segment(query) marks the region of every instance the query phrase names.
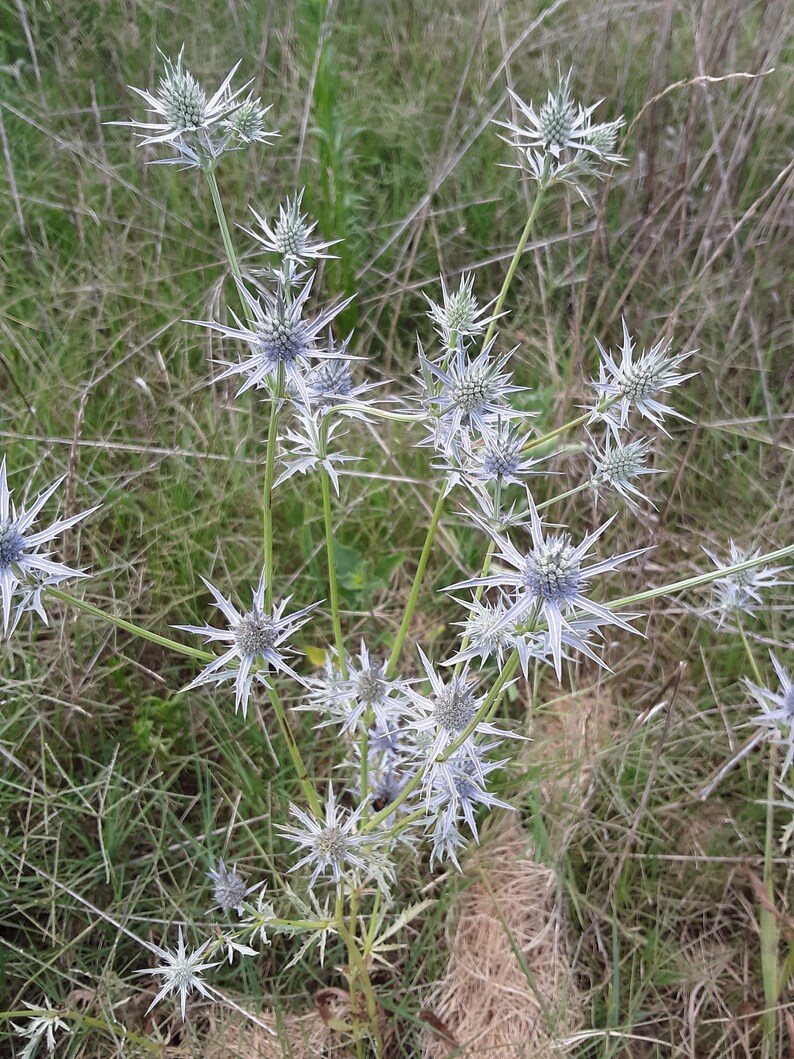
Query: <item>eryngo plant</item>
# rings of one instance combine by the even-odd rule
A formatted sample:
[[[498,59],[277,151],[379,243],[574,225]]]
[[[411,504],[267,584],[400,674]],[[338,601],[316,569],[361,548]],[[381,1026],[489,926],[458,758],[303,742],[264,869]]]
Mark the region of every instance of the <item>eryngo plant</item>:
[[[274,719],[294,773],[295,798],[277,829],[275,855],[286,879],[277,892],[214,857],[202,866],[216,928],[194,947],[178,927],[176,949],[151,945],[159,965],[138,972],[160,979],[153,1005],[176,996],[183,1020],[194,993],[215,1001],[221,996],[204,978],[221,963],[252,958],[274,933],[301,938],[300,959],[315,944],[321,956],[332,941],[346,946],[349,993],[354,1009],[347,1029],[358,1055],[383,1055],[382,1025],[368,960],[410,917],[398,907],[401,858],[459,870],[485,811],[520,809],[510,785],[511,751],[523,738],[523,716],[504,716],[505,692],[529,674],[540,690],[585,659],[603,667],[609,631],[642,634],[635,603],[712,580],[735,612],[748,612],[785,569],[766,556],[731,549],[731,561],[706,574],[616,599],[608,587],[625,563],[640,573],[646,547],[622,551],[614,539],[621,510],[585,531],[559,524],[564,498],[595,490],[634,507],[650,502],[635,485],[648,469],[652,440],[630,438],[639,416],[662,434],[666,416],[686,420],[670,403],[674,390],[692,376],[679,368],[692,355],[661,339],[639,355],[625,320],[619,359],[595,340],[599,371],[583,414],[543,434],[527,408],[528,387],[513,381],[512,355],[497,332],[511,284],[542,201],[555,183],[575,183],[623,160],[614,147],[622,119],[593,125],[594,107],[575,102],[567,74],[538,109],[514,96],[521,123],[504,122],[536,197],[498,296],[485,302],[476,295],[474,274],[464,273],[456,286],[442,278],[440,298],[428,311],[439,341],[420,348],[416,376],[404,387],[389,383],[387,398],[377,397],[355,359],[332,332],[345,303],[315,309],[315,274],[308,268],[335,244],[318,236],[297,192],[277,212],[252,210],[259,229],[249,231],[262,267],[243,277],[213,173],[224,152],[267,139],[262,104],[230,87],[235,68],[212,95],[186,70],[181,52],[154,92],[138,91],[157,121],[127,123],[140,130],[145,144],[168,144],[177,154],[167,161],[200,168],[207,176],[241,309],[200,324],[218,334],[229,359],[212,381],[239,381],[238,401],[265,396],[269,409],[264,466],[262,563],[226,595],[202,576],[206,592],[223,619],[219,624],[176,626],[204,641],[204,648],[178,642],[125,621],[125,629],[202,664],[184,690],[213,695],[220,706],[247,716],[252,702],[268,704],[255,716]],[[416,445],[434,450],[429,465],[436,505],[396,636],[372,619],[363,638],[340,606],[332,503],[356,454],[347,453],[358,420],[373,432],[381,422],[397,422]],[[101,616],[102,611],[59,590],[62,579],[83,575],[40,549],[90,513],[77,514],[35,533],[32,525],[59,483],[19,510],[10,501],[4,462],[0,471],[0,586],[5,630],[29,609],[43,616],[48,594]],[[296,475],[318,475],[322,491],[328,586],[307,593],[314,600],[327,593],[330,628],[318,601],[298,608],[273,592],[289,571],[274,569],[272,501],[274,487]],[[479,548],[480,557],[450,588],[464,595],[446,598],[461,640],[453,646],[451,630],[409,654],[405,649],[439,522],[453,509]],[[590,440],[592,473],[570,489],[558,491],[545,463],[557,441],[587,424],[604,435]],[[785,739],[791,761],[791,683],[775,657],[780,692],[753,681],[748,689],[763,712],[755,721],[775,744]],[[329,776],[312,777],[284,703],[288,695],[326,733]],[[313,637],[330,639],[323,674],[311,673],[300,652],[300,632],[310,625]],[[48,1045],[59,1027],[56,1012],[23,1031]],[[250,606],[236,605],[254,583]]]

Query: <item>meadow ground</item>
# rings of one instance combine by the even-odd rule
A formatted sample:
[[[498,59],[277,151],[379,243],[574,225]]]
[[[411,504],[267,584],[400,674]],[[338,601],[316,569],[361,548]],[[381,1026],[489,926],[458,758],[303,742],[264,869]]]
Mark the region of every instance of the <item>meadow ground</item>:
[[[37,489],[65,473],[65,512],[103,505],[67,542],[66,561],[92,571],[78,591],[104,608],[168,635],[169,626],[207,620],[202,574],[219,584],[249,584],[261,560],[261,471],[266,405],[234,398],[234,383],[208,384],[221,344],[188,321],[216,318],[234,296],[208,190],[197,175],[149,165],[129,130],[104,124],[140,113],[126,85],[154,85],[162,52],[184,54],[197,76],[215,85],[240,56],[282,138],[225,160],[219,181],[231,222],[244,224],[249,202],[267,216],[298,187],[324,238],[345,240],[320,276],[324,299],[357,293],[339,326],[373,378],[404,383],[415,370],[416,336],[432,338],[423,292],[438,298],[438,278],[474,268],[480,296],[496,294],[526,218],[529,196],[489,118],[506,113],[506,86],[536,100],[570,66],[575,93],[627,118],[628,166],[597,188],[592,211],[572,192],[548,197],[516,277],[501,333],[547,431],[574,414],[598,361],[594,337],[615,346],[623,313],[642,344],[667,335],[700,372],[675,398],[692,423],[674,421],[657,457],[650,515],[620,515],[609,544],[617,550],[654,545],[642,568],[613,578],[615,596],[708,569],[703,547],[725,555],[729,540],[768,551],[792,542],[792,409],[792,12],[785,0],[470,2],[315,0],[143,4],[134,0],[3,1],[0,25],[0,445],[18,489],[31,476]],[[499,783],[531,840],[531,860],[549,871],[581,1036],[567,1053],[584,1057],[788,1056],[794,1046],[790,857],[778,844],[792,813],[777,809],[771,903],[759,890],[767,828],[767,754],[757,750],[731,771],[704,802],[697,795],[746,738],[748,657],[736,630],[703,619],[707,590],[649,604],[642,639],[616,631],[606,656],[614,674],[579,664],[561,687],[544,671],[528,716],[526,687],[513,688],[507,710],[533,739]],[[169,925],[207,926],[210,894],[205,874],[220,854],[279,891],[290,860],[274,827],[296,787],[263,698],[245,721],[213,690],[176,694],[197,673],[193,663],[56,603],[49,628],[23,623],[0,651],[0,1010],[43,1000],[84,1012],[57,1054],[102,1057],[137,1053],[169,1035],[170,1054],[205,1054],[163,1015],[145,1018],[139,969],[150,961],[106,916],[157,942]],[[345,481],[335,513],[345,632],[386,650],[395,637],[438,486],[406,427],[355,428],[349,450],[367,457]],[[456,908],[472,877],[432,872],[409,856],[401,867],[401,904],[432,897],[375,979],[380,999],[399,1028],[394,1055],[421,1055],[419,1014],[447,970]],[[278,489],[274,511],[277,589],[300,607],[325,594],[322,507],[317,480],[301,475]],[[290,962],[298,944],[280,937],[257,958],[220,976],[234,994],[282,1013],[305,1013],[317,988],[338,985],[343,949]],[[439,653],[453,649],[456,616],[441,589],[479,565],[481,538],[449,517],[434,549],[410,636]],[[791,669],[792,597],[778,589],[746,624],[751,647],[766,674],[771,646]],[[774,1046],[763,1040],[766,981],[759,924],[764,911],[779,934]],[[313,776],[324,782],[339,759],[331,734],[312,735],[309,714],[292,715]],[[588,461],[573,441],[554,464],[566,477],[539,479],[537,500],[585,480]],[[554,518],[578,531],[591,525],[594,504],[578,496],[556,507]],[[299,643],[316,665],[331,634],[326,612]],[[0,1053],[19,1057],[25,1044],[0,1022]],[[246,268],[256,266],[251,243],[238,234]]]

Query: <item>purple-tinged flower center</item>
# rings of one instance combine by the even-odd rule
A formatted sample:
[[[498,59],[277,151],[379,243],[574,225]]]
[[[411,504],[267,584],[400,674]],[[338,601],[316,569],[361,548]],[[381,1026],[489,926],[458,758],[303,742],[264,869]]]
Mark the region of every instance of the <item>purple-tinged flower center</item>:
[[[17,527],[17,523],[10,519],[0,520],[0,570],[8,568],[19,560],[26,551],[26,546],[24,537]]]
[[[473,693],[455,679],[437,695],[435,700],[434,719],[439,726],[455,733],[463,731],[473,718],[475,711],[475,705]]]
[[[233,630],[235,644],[243,656],[250,656],[263,655],[265,651],[275,645],[278,634],[278,624],[269,616],[255,613],[251,613],[243,617]]]
[[[578,593],[581,576],[580,564],[574,556],[574,549],[567,534],[551,538],[528,555],[525,560],[524,579],[525,584],[532,593],[549,601],[571,604]]]

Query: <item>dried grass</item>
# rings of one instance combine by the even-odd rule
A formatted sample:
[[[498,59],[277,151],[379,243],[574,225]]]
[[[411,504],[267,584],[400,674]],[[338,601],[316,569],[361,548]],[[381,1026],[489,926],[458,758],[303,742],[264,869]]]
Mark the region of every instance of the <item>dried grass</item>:
[[[458,900],[447,975],[435,990],[428,1007],[457,1045],[444,1040],[441,1033],[428,1031],[424,1044],[423,1059],[445,1059],[449,1055],[503,1059],[551,1059],[566,1053],[561,1040],[580,1024],[582,1003],[572,976],[557,880],[550,869],[533,861],[531,838],[514,820],[502,820],[466,865],[471,881]]]

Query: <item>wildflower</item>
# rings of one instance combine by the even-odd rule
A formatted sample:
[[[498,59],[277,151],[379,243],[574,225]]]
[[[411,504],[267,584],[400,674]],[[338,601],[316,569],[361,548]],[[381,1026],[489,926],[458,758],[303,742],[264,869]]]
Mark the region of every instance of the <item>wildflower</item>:
[[[526,440],[526,434],[522,435],[513,426],[499,427],[486,433],[483,437],[482,445],[475,449],[471,463],[467,469],[469,474],[476,480],[501,484],[523,484],[522,479],[541,461],[528,457],[522,458],[522,450]]]
[[[624,444],[618,440],[613,443],[612,435],[607,435],[603,452],[594,444],[594,451],[587,454],[594,466],[590,484],[597,496],[601,485],[614,490],[622,496],[632,507],[636,506],[633,496],[651,502],[631,481],[636,478],[645,475],[661,473],[658,469],[645,467],[645,461],[652,445],[645,440],[634,440]]]
[[[228,137],[227,144],[232,145],[236,140],[242,145],[247,145],[254,142],[269,143],[279,134],[275,132],[270,132],[265,129],[264,120],[265,116],[272,107],[263,107],[260,101],[250,97],[239,103],[229,117],[224,120],[223,125]]]
[[[454,348],[458,341],[482,333],[488,325],[498,318],[498,315],[485,316],[493,302],[481,307],[473,292],[474,277],[472,273],[463,273],[457,290],[449,291],[443,276],[441,277],[442,297],[443,304],[439,305],[425,295],[430,307],[428,315],[433,322],[445,345]]]
[[[388,660],[377,661],[371,656],[366,645],[362,639],[358,657],[347,655],[345,668],[347,675],[343,676],[338,659],[331,657],[326,664],[326,672],[323,679],[314,681],[309,708],[321,709],[329,714],[329,719],[320,724],[341,723],[341,732],[354,731],[373,721],[379,730],[391,730],[398,723],[404,703],[404,681],[388,677]]]
[[[624,123],[623,118],[598,125],[592,123],[591,116],[602,101],[585,108],[573,99],[570,88],[571,70],[566,76],[560,74],[555,89],[548,92],[546,102],[536,111],[533,104],[527,104],[510,89],[510,94],[518,109],[523,124],[501,121],[494,122],[507,130],[512,136],[503,138],[519,153],[520,163],[543,188],[558,181],[575,186],[585,200],[586,195],[579,182],[581,176],[600,176],[604,164],[625,164],[625,159],[615,151],[618,131]]]
[[[496,603],[485,603],[476,598],[470,601],[455,599],[470,612],[464,621],[453,623],[462,627],[464,631],[463,638],[467,645],[443,664],[448,665],[456,665],[479,657],[483,662],[494,656],[501,670],[505,660],[505,654],[517,646],[518,639],[515,627],[504,620],[507,608],[504,598],[500,598]]]
[[[233,680],[235,689],[235,711],[240,710],[246,717],[252,684],[255,680],[271,687],[268,674],[271,669],[285,674],[302,683],[303,679],[287,664],[285,655],[295,653],[284,643],[309,620],[308,615],[318,604],[312,604],[289,615],[284,613],[291,596],[274,606],[269,614],[265,609],[265,582],[264,571],[253,594],[253,605],[251,610],[242,614],[209,582],[202,577],[202,581],[215,600],[215,604],[230,624],[228,629],[218,629],[208,625],[202,626],[178,625],[178,629],[201,636],[208,642],[212,641],[231,645],[201,672],[184,690],[187,691],[205,684]],[[257,659],[261,659],[267,669],[253,668]]]
[[[214,94],[209,98],[203,88],[184,65],[182,47],[175,63],[163,55],[164,71],[156,92],[151,92],[130,86],[131,90],[143,99],[155,120],[150,122],[126,121],[112,123],[141,130],[141,146],[157,143],[170,144],[177,152],[175,157],[163,160],[164,164],[179,164],[186,167],[210,165],[226,145],[228,135],[221,140],[212,139],[211,133],[223,123],[228,125],[237,109],[247,108],[249,133],[253,131],[254,120],[250,105],[252,100],[239,101],[239,97],[251,82],[232,92],[229,86],[241,62],[236,64]]]
[[[364,802],[353,812],[342,808],[337,803],[332,787],[329,782],[324,819],[319,819],[294,805],[290,805],[290,814],[298,821],[298,825],[278,825],[279,832],[297,845],[298,849],[308,851],[289,871],[296,871],[308,864],[313,865],[309,885],[313,886],[320,875],[330,875],[337,886],[350,873],[374,878],[383,889],[387,888],[386,878],[394,878],[393,869],[384,856],[374,848],[375,836],[357,832],[358,825],[365,807]]]
[[[206,940],[200,947],[188,955],[185,946],[181,927],[179,927],[177,949],[174,953],[154,945],[155,951],[162,961],[161,965],[155,968],[139,970],[135,973],[161,976],[163,982],[162,986],[147,1010],[147,1015],[164,997],[179,992],[181,1016],[184,1023],[186,1016],[186,997],[195,990],[212,1001],[213,996],[201,978],[203,973],[217,966],[219,963],[202,963],[201,959],[210,944],[210,939]]]
[[[623,339],[620,364],[596,340],[602,359],[599,370],[599,379],[590,383],[598,394],[599,403],[592,412],[591,422],[598,418],[603,418],[615,435],[627,426],[630,410],[634,407],[664,432],[663,420],[666,413],[688,422],[686,416],[658,400],[666,391],[693,377],[696,373],[680,374],[677,368],[696,351],[691,351],[673,356],[668,355],[672,343],[662,341],[634,360],[634,345],[624,318],[622,322]]]
[[[356,461],[360,458],[329,452],[328,447],[339,426],[339,422],[334,422],[322,429],[318,414],[301,407],[299,412],[301,433],[297,433],[287,428],[284,439],[293,446],[288,452],[284,470],[274,483],[274,488],[297,473],[305,474],[320,467],[328,474],[337,496],[339,495],[339,482],[337,468],[333,465]]]
[[[426,695],[410,687],[405,690],[412,707],[407,716],[408,726],[414,736],[426,733],[430,740],[426,748],[427,764],[425,786],[430,784],[439,765],[442,771],[448,770],[448,763],[434,761],[444,750],[458,740],[472,724],[486,699],[486,695],[476,696],[474,685],[469,680],[468,662],[464,664],[461,672],[445,680],[439,675],[421,648],[416,645],[430,688],[430,694]],[[478,763],[474,740],[479,735],[506,736],[510,734],[481,719],[471,729],[461,747],[462,752],[468,755],[477,767]]]
[[[365,422],[369,420],[364,395],[377,387],[378,383],[362,382],[356,385],[353,380],[352,365],[353,357],[347,355],[346,350],[351,337],[346,338],[337,352],[332,334],[329,328],[326,358],[321,360],[311,371],[306,379],[306,390],[308,394],[310,406],[322,416],[341,405],[340,413],[349,418],[358,419]]]
[[[794,760],[794,685],[781,664],[770,651],[770,658],[781,687],[777,692],[765,687],[760,687],[745,679],[746,685],[761,710],[761,714],[753,719],[753,723],[767,730],[767,738],[787,743],[787,749],[781,768],[781,777],[785,777]]]
[[[436,813],[431,862],[449,857],[460,868],[456,857],[451,857],[447,837],[451,832],[459,836],[458,822],[462,816],[476,841],[479,841],[475,812],[481,806],[492,808],[498,807],[510,810],[515,808],[486,790],[486,781],[489,774],[504,767],[506,759],[498,761],[488,760],[484,756],[499,744],[492,743],[475,747],[476,765],[469,755],[456,751],[450,758],[446,772],[436,774],[428,801],[429,813]],[[459,847],[460,843],[454,842],[452,848]]]
[[[582,563],[592,546],[611,524],[615,515],[575,547],[568,533],[556,534],[546,537],[534,500],[527,489],[532,549],[524,554],[483,520],[473,516],[478,525],[490,535],[497,547],[496,558],[513,568],[483,577],[473,577],[449,587],[455,589],[484,586],[493,586],[514,594],[512,602],[501,619],[504,624],[517,626],[532,615],[545,619],[549,634],[549,643],[557,676],[561,680],[563,632],[571,633],[572,627],[568,616],[580,611],[631,632],[636,631],[622,618],[583,595],[591,578],[613,569],[648,550],[642,547],[583,567]]]
[[[229,964],[233,963],[235,954],[242,956],[253,956],[257,955],[257,951],[251,947],[239,941],[231,934],[224,934],[222,937],[222,942],[226,949],[227,957]]]
[[[12,1024],[13,1029],[21,1036],[29,1038],[20,1055],[20,1059],[32,1059],[38,1053],[40,1044],[43,1040],[48,1054],[54,1054],[56,1042],[55,1035],[57,1031],[69,1033],[70,1027],[67,1022],[60,1018],[57,1011],[53,1010],[49,999],[45,997],[42,1005],[36,1005],[23,1001],[25,1007],[38,1013],[29,1017],[26,1025]]]
[[[511,375],[503,372],[511,354],[494,358],[490,357],[496,335],[475,359],[469,357],[460,340],[444,367],[422,359],[422,366],[437,383],[424,400],[429,410],[436,409],[442,431],[441,446],[446,455],[453,453],[458,454],[461,445],[466,452],[470,451],[474,430],[484,435],[492,430],[494,421],[525,415],[510,406],[506,398],[525,389],[510,383]]]
[[[713,608],[718,615],[718,628],[732,612],[741,611],[753,616],[755,604],[762,603],[760,591],[770,588],[791,583],[778,577],[790,568],[784,566],[772,568],[762,566],[731,573],[713,582]],[[709,550],[703,549],[718,569],[722,570],[757,558],[761,553],[761,549],[752,550],[739,548],[734,541],[729,540],[729,561],[725,563]]]
[[[2,605],[3,631],[8,632],[12,616],[13,596],[19,586],[23,586],[23,598],[14,622],[15,627],[23,610],[34,609],[42,615],[41,591],[49,585],[56,584],[69,577],[87,577],[86,573],[50,559],[49,552],[42,552],[39,547],[98,510],[98,506],[65,519],[56,520],[48,528],[35,532],[29,532],[47,501],[64,481],[63,477],[39,494],[29,507],[22,506],[18,511],[12,500],[7,483],[6,461],[4,456],[0,466],[0,601]]]
[[[226,916],[234,909],[241,918],[244,913],[244,902],[247,896],[258,889],[258,884],[247,888],[244,881],[238,873],[235,866],[229,871],[221,857],[216,870],[210,870],[207,874],[214,885],[214,897],[216,904]]]
[[[305,189],[303,189],[291,200],[287,197],[286,204],[279,207],[279,217],[277,222],[272,226],[252,208],[251,210],[263,234],[246,229],[247,233],[253,237],[264,250],[301,263],[311,259],[335,257],[325,252],[331,247],[338,244],[342,240],[324,241],[318,240],[312,241],[310,237],[317,225],[317,221],[309,223],[307,217],[301,213],[301,205]]]
[[[305,378],[311,358],[334,356],[317,344],[318,335],[327,328],[331,321],[352,301],[352,297],[321,313],[313,320],[303,320],[303,310],[310,293],[313,280],[313,274],[300,291],[289,300],[281,283],[275,293],[265,292],[261,298],[254,297],[240,284],[239,289],[250,310],[254,323],[247,327],[231,312],[237,326],[233,327],[209,321],[194,321],[231,338],[245,342],[251,350],[251,357],[236,364],[229,365],[218,377],[218,381],[232,376],[243,376],[245,380],[238,391],[238,396],[251,388],[263,385],[267,381],[274,382],[279,368],[283,369],[286,384],[293,386],[307,405],[310,401]]]

